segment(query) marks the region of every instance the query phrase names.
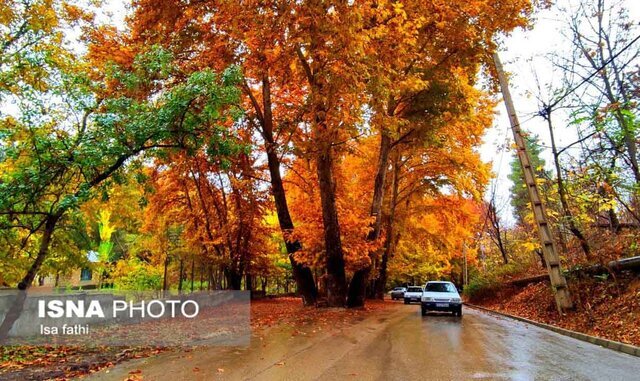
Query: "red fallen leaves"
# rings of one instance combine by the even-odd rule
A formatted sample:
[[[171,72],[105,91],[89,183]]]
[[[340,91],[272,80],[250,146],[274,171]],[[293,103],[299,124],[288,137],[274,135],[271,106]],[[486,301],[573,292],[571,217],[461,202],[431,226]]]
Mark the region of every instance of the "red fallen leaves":
[[[28,379],[31,374],[45,375],[48,380],[64,380],[92,373],[130,359],[152,356],[169,348],[142,347],[132,348],[67,346],[9,346],[0,348],[0,380],[19,380]],[[294,327],[293,336],[313,335],[324,330],[364,318],[370,314],[390,306],[381,301],[368,301],[366,307],[357,309],[322,308],[304,307],[298,298],[276,298],[278,299],[254,301],[251,305],[251,326],[254,332],[278,324],[287,324]],[[143,379],[142,371],[136,370],[129,373],[126,381],[138,381]],[[217,368],[218,373],[224,373],[224,368]],[[199,372],[200,368],[195,367],[192,372]],[[183,350],[188,356],[189,348]],[[275,365],[283,366],[284,362]],[[303,329],[309,324],[308,329]]]
[[[279,324],[283,323],[297,327],[304,324],[313,322],[317,325],[333,325],[337,322],[346,323],[355,319],[361,319],[370,314],[390,306],[382,301],[367,301],[367,305],[363,308],[353,309],[304,307],[298,298],[278,298],[269,300],[269,299],[253,301],[251,305],[251,323],[252,329],[257,330]],[[306,335],[307,333],[294,328],[293,335]],[[311,332],[314,333],[322,328],[314,327]]]
[[[0,351],[0,380],[18,380],[29,379],[31,374],[36,374],[41,378],[52,380],[65,380],[86,374],[93,373],[125,360],[150,356],[166,350],[162,348],[147,347],[131,348],[105,347],[55,346],[1,346]],[[135,378],[129,378],[133,381],[142,379],[141,377]]]
[[[128,377],[123,380],[125,381],[139,381],[144,379],[143,375],[142,377],[142,371],[139,369],[134,370],[130,371]]]
[[[592,279],[574,279],[569,282],[570,288],[576,309],[560,317],[556,311],[554,301],[547,284],[543,282],[530,285],[524,288],[504,288],[491,299],[486,299],[478,303],[486,307],[500,311],[595,336],[639,346],[640,342],[640,289],[640,278],[618,276],[617,283],[612,280]]]

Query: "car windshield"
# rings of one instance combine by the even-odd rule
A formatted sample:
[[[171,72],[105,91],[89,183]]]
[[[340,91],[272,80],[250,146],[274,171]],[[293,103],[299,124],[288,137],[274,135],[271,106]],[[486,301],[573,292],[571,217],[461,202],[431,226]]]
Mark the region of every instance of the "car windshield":
[[[408,290],[408,292],[422,292],[422,288],[418,287],[409,287]]]
[[[457,292],[456,289],[453,284],[449,283],[427,283],[426,288],[425,286],[425,291],[436,292]]]
[[[405,289],[402,287],[397,287],[393,289],[395,290],[393,291],[401,291]]]

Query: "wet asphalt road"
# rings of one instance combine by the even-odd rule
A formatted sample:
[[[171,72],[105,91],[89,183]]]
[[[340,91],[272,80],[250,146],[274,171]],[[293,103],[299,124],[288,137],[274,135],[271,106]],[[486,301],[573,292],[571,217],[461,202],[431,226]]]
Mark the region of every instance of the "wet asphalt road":
[[[640,380],[640,358],[613,351],[517,321],[466,308],[462,318],[434,314],[422,318],[419,306],[398,304],[388,311],[377,313],[343,329],[316,331],[313,326],[307,327],[309,334],[292,336],[292,328],[285,326],[273,328],[260,337],[254,336],[249,347],[241,348],[210,347],[197,349],[188,353],[171,353],[152,358],[130,361],[93,375],[91,380],[124,380],[132,370],[141,370],[144,380],[302,380],[461,380],[475,379],[518,380]]]

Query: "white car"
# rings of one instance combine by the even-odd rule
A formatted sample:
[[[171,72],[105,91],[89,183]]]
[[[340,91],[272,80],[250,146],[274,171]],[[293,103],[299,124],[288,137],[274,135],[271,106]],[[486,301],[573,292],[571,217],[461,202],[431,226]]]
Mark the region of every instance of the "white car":
[[[412,302],[420,302],[423,290],[422,287],[418,286],[409,286],[408,285],[407,290],[404,294],[404,302],[405,304],[409,304]]]
[[[431,281],[426,283],[421,299],[421,306],[422,316],[426,315],[428,311],[448,311],[458,316],[462,316],[462,301],[458,292],[454,284],[450,282],[442,281]]]

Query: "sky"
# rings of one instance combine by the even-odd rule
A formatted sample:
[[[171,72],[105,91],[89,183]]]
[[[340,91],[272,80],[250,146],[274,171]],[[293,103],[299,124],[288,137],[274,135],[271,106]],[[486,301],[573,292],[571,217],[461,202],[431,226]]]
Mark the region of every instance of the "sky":
[[[502,41],[499,53],[505,69],[510,74],[510,87],[514,103],[522,129],[539,136],[543,145],[549,147],[550,143],[547,123],[542,117],[536,117],[530,120],[531,116],[539,110],[539,102],[533,94],[537,94],[536,76],[541,84],[552,83],[560,83],[560,77],[545,56],[554,51],[571,51],[561,31],[569,15],[560,13],[555,10],[545,10],[536,15],[533,29],[516,31]],[[496,115],[493,127],[487,131],[480,153],[483,161],[491,163],[495,177],[485,197],[488,201],[495,192],[496,204],[505,225],[512,225],[515,221],[509,201],[511,182],[508,178],[513,152],[510,148],[513,138],[504,104],[501,102],[496,109]],[[573,129],[564,128],[564,119],[560,113],[552,119],[554,126],[554,133],[558,148],[564,147],[578,139]],[[630,20],[638,25],[640,21],[640,0],[623,0],[622,2],[629,12]],[[542,155],[546,162],[547,169],[552,169],[552,157],[550,148],[543,148]],[[571,149],[565,154],[570,155]]]

